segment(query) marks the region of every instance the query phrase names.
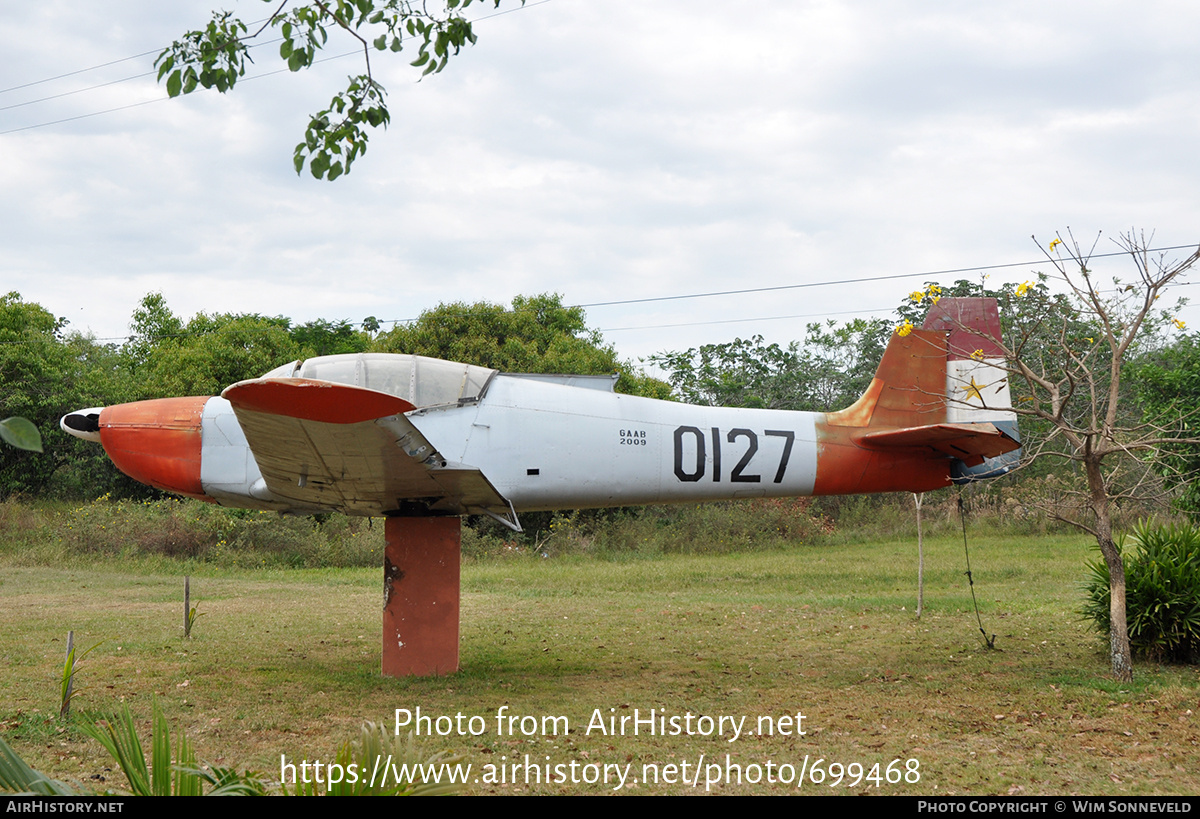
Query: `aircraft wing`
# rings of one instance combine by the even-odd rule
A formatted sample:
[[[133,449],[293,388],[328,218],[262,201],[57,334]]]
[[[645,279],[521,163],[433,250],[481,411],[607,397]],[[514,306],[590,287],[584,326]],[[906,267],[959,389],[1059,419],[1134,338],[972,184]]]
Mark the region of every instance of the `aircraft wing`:
[[[512,506],[477,468],[448,463],[404,414],[415,408],[410,402],[389,394],[355,386],[303,378],[264,378],[240,382],[226,389],[221,395],[230,402],[271,495],[305,508],[332,508],[355,514],[384,515],[414,508],[454,514],[486,514],[520,531]]]
[[[869,432],[856,436],[856,440],[865,446],[873,448],[908,447],[929,447],[950,457],[961,460],[969,466],[976,466],[988,458],[993,458],[1019,448],[1020,443],[990,423],[972,423],[960,424],[944,423],[913,427]]]

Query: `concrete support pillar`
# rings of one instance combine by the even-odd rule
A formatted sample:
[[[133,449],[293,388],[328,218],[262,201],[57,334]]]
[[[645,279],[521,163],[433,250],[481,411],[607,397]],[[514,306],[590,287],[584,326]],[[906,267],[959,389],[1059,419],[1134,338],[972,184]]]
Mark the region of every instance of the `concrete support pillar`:
[[[382,663],[382,675],[392,677],[444,675],[458,671],[461,522],[459,517],[391,517],[385,523],[385,560]]]

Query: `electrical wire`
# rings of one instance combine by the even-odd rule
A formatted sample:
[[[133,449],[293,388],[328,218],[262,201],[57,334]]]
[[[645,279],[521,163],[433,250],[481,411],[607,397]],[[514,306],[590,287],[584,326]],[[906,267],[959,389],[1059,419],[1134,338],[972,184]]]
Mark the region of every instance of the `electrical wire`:
[[[667,301],[672,300],[769,292],[824,286],[864,283],[924,276],[932,277],[1043,264],[1046,260],[1031,261],[949,269],[919,273],[893,274],[881,276],[846,279],[724,291],[717,291],[669,296],[651,297],[640,299],[587,303],[574,305],[580,307],[595,307]],[[1163,252],[1197,247],[1197,244],[1150,249],[1146,252]],[[1088,258],[1103,258],[1128,255],[1128,251],[1118,251],[1110,253],[1094,254]]]
[[[976,266],[849,279],[836,279],[787,285],[661,296],[657,297],[562,305],[566,309],[631,305],[643,303],[690,299],[724,295],[737,295],[816,287],[866,283],[889,280],[924,277],[929,279],[946,275],[1029,266],[1039,264],[1037,260],[1031,261]],[[843,315],[861,316],[895,311],[895,306],[837,311],[824,311],[820,313],[751,317],[743,318],[604,328],[597,330],[602,333],[657,329],[663,329],[743,323],[820,318]],[[1156,253],[1195,248],[1196,244],[1148,248],[1146,253]],[[381,324],[411,324],[421,320],[419,316],[405,319],[375,319]],[[1090,258],[1125,256],[1127,252],[1119,251],[1105,254],[1094,254]],[[126,336],[97,339],[99,341],[122,341]],[[1199,282],[1180,282],[1176,287],[1191,286]],[[449,315],[456,318],[467,316],[469,311]],[[514,308],[505,308],[504,313],[516,313]]]
[[[0,90],[0,94],[8,93],[14,91],[85,73],[151,55],[159,53],[161,49],[148,51],[89,67],[80,69],[35,81],[25,83]]]
[[[946,275],[1038,265],[1046,260],[973,266],[920,272],[848,279],[837,279],[767,287],[670,295],[656,297],[563,305],[564,309],[616,306],[699,298],[723,295],[737,295],[816,287],[866,283],[898,279],[923,277],[929,279]],[[864,315],[892,312],[895,307],[881,307],[838,311],[824,311],[820,313],[768,316],[623,327],[600,328],[601,333],[656,329],[669,329],[685,327],[830,317],[840,315]],[[1148,248],[1145,253],[1158,253],[1197,248],[1195,244]],[[380,324],[410,324],[420,320],[419,316],[405,319],[375,319]],[[1092,254],[1091,259],[1129,255],[1124,250],[1101,254]],[[97,341],[125,341],[129,336],[119,336],[93,339]],[[1200,282],[1179,282],[1175,287],[1191,286]],[[471,314],[466,311],[449,315],[451,317],[463,317]],[[23,341],[7,341],[0,344],[35,343]],[[504,313],[516,313],[517,309],[505,308]],[[190,334],[183,333],[165,337],[183,337]]]
[[[88,113],[0,131],[0,135],[4,135],[51,126],[124,110],[155,102],[162,102],[173,98],[167,96]],[[70,77],[129,61],[161,53],[163,49],[156,49],[50,77],[14,86],[0,90],[2,94]],[[155,75],[154,70],[132,76],[2,107],[0,111],[5,111],[45,102]],[[471,24],[545,4],[552,0],[538,0],[537,2],[525,3],[517,7],[474,18]],[[289,73],[291,69],[281,69],[239,78],[238,82],[247,82],[282,73]],[[312,61],[313,65],[362,53],[359,48],[349,52]],[[283,37],[249,44],[248,49],[258,48],[281,42]],[[250,24],[250,27],[266,22],[268,17]]]

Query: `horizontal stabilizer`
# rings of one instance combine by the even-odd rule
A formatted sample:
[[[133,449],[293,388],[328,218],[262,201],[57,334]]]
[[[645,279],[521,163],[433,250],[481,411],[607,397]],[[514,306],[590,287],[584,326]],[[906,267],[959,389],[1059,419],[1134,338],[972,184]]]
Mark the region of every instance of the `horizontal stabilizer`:
[[[413,409],[413,404],[390,394],[351,385],[296,378],[272,378],[241,382],[226,389],[222,396],[230,402],[271,495],[294,504],[297,509],[334,509],[352,514],[383,515],[408,513],[414,506],[436,514],[488,514],[519,530],[512,506],[478,469],[449,463],[403,414]]]
[[[969,466],[978,465],[986,459],[996,457],[1019,448],[1021,443],[990,423],[978,423],[958,424],[944,423],[923,426],[867,432],[854,436],[859,444],[872,448],[913,447],[929,447],[948,456],[962,461]]]

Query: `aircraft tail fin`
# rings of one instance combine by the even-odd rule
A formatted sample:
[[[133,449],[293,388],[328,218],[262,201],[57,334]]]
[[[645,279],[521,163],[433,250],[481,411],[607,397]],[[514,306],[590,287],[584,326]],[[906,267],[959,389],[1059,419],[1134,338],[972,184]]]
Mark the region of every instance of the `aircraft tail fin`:
[[[1016,466],[1020,459],[1019,440],[1001,348],[999,314],[995,299],[943,297],[932,307],[921,329],[906,327],[893,333],[875,376],[864,395],[847,409],[827,414],[819,432],[831,467],[827,477],[818,476],[819,492],[919,490],[1003,475]],[[843,448],[841,455],[833,455],[836,442],[864,449],[895,463],[888,469],[874,456],[863,462],[863,477],[858,476],[860,460]]]
[[[942,332],[946,338],[946,421],[951,424],[992,425],[1011,442],[1009,450],[1000,454],[955,460],[951,477],[957,483],[1001,476],[1016,467],[1021,456],[1017,418],[1012,409],[1011,391],[1000,342],[1002,332],[997,302],[990,298],[947,297],[940,299],[930,310],[921,329]]]
[[[826,414],[826,421],[832,427],[869,428],[902,428],[944,423],[947,419],[944,395],[946,379],[947,347],[945,334],[937,330],[918,330],[907,328],[893,333],[872,381],[861,397],[850,408]]]

